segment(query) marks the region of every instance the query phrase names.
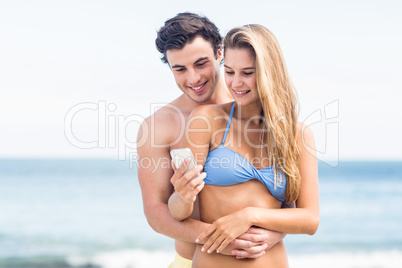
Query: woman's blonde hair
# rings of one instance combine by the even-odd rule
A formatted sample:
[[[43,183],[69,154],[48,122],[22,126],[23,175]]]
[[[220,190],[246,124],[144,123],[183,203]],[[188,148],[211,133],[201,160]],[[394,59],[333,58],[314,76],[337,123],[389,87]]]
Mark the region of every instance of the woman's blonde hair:
[[[256,81],[258,93],[262,106],[264,121],[266,120],[267,131],[262,134],[262,142],[266,147],[274,168],[275,176],[275,182],[278,183],[278,168],[287,176],[286,202],[293,202],[298,198],[300,186],[300,174],[298,162],[300,153],[297,142],[297,97],[290,79],[280,47],[273,33],[263,26],[255,24],[251,24],[241,27],[237,27],[229,31],[223,40],[224,49],[248,49],[255,58],[256,70]],[[282,183],[282,176],[279,177]]]

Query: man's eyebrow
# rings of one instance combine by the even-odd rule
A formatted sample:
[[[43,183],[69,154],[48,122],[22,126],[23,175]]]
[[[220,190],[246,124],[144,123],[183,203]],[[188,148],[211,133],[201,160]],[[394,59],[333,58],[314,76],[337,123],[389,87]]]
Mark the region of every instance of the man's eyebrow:
[[[183,68],[186,66],[180,65],[176,65],[178,64],[174,65],[171,67],[172,69],[177,68]]]
[[[204,60],[208,60],[208,57],[202,57],[198,59],[193,63],[196,64]],[[180,65],[176,64],[171,67],[172,69],[177,68],[185,68],[185,67],[184,65]]]
[[[202,57],[200,58],[193,63],[196,64],[204,60],[208,60],[208,57]]]

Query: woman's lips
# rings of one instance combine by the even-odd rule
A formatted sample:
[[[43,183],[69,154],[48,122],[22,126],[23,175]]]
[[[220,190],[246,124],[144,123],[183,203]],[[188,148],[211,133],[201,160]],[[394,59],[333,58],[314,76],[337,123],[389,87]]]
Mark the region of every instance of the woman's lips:
[[[232,91],[236,94],[234,95],[241,97],[245,95],[251,91],[249,90],[240,91],[236,90],[234,90]]]

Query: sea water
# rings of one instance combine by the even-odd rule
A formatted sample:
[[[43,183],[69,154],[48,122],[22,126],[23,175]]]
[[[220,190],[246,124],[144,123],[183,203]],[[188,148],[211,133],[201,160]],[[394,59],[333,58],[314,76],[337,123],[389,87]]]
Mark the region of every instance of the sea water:
[[[55,267],[143,268],[158,267],[166,267],[174,256],[174,244],[172,239],[156,233],[149,227],[143,212],[141,194],[135,166],[125,161],[110,160],[48,159],[1,159],[0,164],[0,267],[26,268]],[[320,203],[320,225],[316,235],[287,235],[284,241],[287,249],[290,267],[402,267],[402,162],[341,162],[335,168],[323,163],[319,163]]]

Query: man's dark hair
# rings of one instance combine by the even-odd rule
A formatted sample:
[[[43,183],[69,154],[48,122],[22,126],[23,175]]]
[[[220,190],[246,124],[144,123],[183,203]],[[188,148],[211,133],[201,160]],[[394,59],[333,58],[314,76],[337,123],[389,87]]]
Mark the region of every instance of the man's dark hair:
[[[218,57],[218,50],[222,43],[222,38],[217,27],[209,19],[190,12],[178,13],[175,17],[174,17],[166,21],[164,26],[157,32],[157,37],[155,41],[157,49],[162,55],[161,59],[164,63],[168,63],[166,56],[166,51],[170,49],[182,49],[187,44],[193,41],[197,37],[199,36],[210,42],[214,51],[216,58]]]

